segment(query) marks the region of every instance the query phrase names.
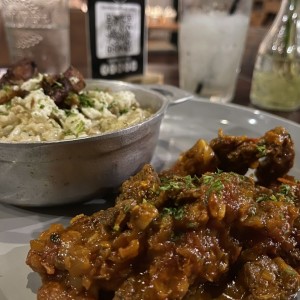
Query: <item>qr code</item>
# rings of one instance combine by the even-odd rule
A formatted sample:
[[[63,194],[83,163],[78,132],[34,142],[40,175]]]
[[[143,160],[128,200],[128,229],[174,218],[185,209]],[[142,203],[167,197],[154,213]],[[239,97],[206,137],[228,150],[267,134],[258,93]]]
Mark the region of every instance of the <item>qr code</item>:
[[[114,3],[98,2],[95,7],[96,25],[96,54],[99,59],[131,55],[136,55],[140,54],[141,28],[141,6],[134,4],[122,4],[121,6]]]
[[[107,42],[108,42],[107,47],[107,52],[113,55],[117,55],[130,53],[132,42],[132,37],[131,33],[132,27],[132,18],[130,14],[124,15],[107,15],[106,20]]]

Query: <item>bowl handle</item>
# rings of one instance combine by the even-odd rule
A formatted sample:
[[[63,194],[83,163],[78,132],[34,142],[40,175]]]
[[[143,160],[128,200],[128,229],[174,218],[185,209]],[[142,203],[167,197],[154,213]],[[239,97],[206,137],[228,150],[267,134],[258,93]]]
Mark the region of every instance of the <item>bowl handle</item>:
[[[194,95],[184,90],[174,86],[170,85],[150,84],[144,84],[143,86],[148,89],[152,90],[161,94],[166,98],[169,100],[169,105],[173,105],[185,102],[185,101],[190,100],[194,97]]]

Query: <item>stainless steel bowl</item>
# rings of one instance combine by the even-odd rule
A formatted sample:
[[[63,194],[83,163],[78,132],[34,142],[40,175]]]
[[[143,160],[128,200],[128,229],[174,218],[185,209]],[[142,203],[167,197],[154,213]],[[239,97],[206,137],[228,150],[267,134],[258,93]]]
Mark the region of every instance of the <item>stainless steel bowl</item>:
[[[103,196],[108,192],[116,188],[126,179],[140,170],[143,165],[151,160],[157,143],[161,121],[168,106],[172,103],[176,103],[187,100],[191,95],[175,87],[159,85],[140,86],[117,81],[93,80],[87,80],[87,88],[92,89],[96,88],[109,89],[113,91],[124,90],[132,90],[142,107],[149,107],[155,112],[153,116],[143,122],[125,129],[109,133],[88,137],[70,140],[47,142],[24,142],[14,143],[0,142],[0,202],[23,206],[46,206],[59,205],[88,200]]]

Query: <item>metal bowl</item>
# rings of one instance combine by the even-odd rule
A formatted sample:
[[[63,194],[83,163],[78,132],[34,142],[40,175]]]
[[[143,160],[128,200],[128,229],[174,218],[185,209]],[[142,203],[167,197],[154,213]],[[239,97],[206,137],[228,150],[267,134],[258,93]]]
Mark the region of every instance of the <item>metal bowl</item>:
[[[109,192],[118,188],[123,181],[140,170],[143,165],[151,160],[157,143],[161,121],[168,106],[172,103],[178,103],[192,97],[191,95],[175,87],[160,85],[142,86],[116,81],[94,80],[87,80],[87,89],[109,89],[113,91],[124,90],[130,90],[134,92],[137,99],[143,108],[151,108],[154,113],[150,118],[136,125],[118,131],[87,137],[69,140],[45,142],[0,142],[0,202],[23,206],[49,206],[66,204],[88,200],[98,197],[102,197]]]

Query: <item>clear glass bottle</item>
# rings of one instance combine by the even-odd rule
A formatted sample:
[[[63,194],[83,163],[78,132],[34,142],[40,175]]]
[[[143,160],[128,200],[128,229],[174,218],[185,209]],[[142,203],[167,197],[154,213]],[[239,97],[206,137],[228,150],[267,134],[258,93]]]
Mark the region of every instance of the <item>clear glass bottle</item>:
[[[282,0],[280,9],[270,29],[260,45],[257,56],[253,74],[250,97],[253,104],[262,108],[273,110],[286,111],[292,111],[300,108],[300,0]]]

